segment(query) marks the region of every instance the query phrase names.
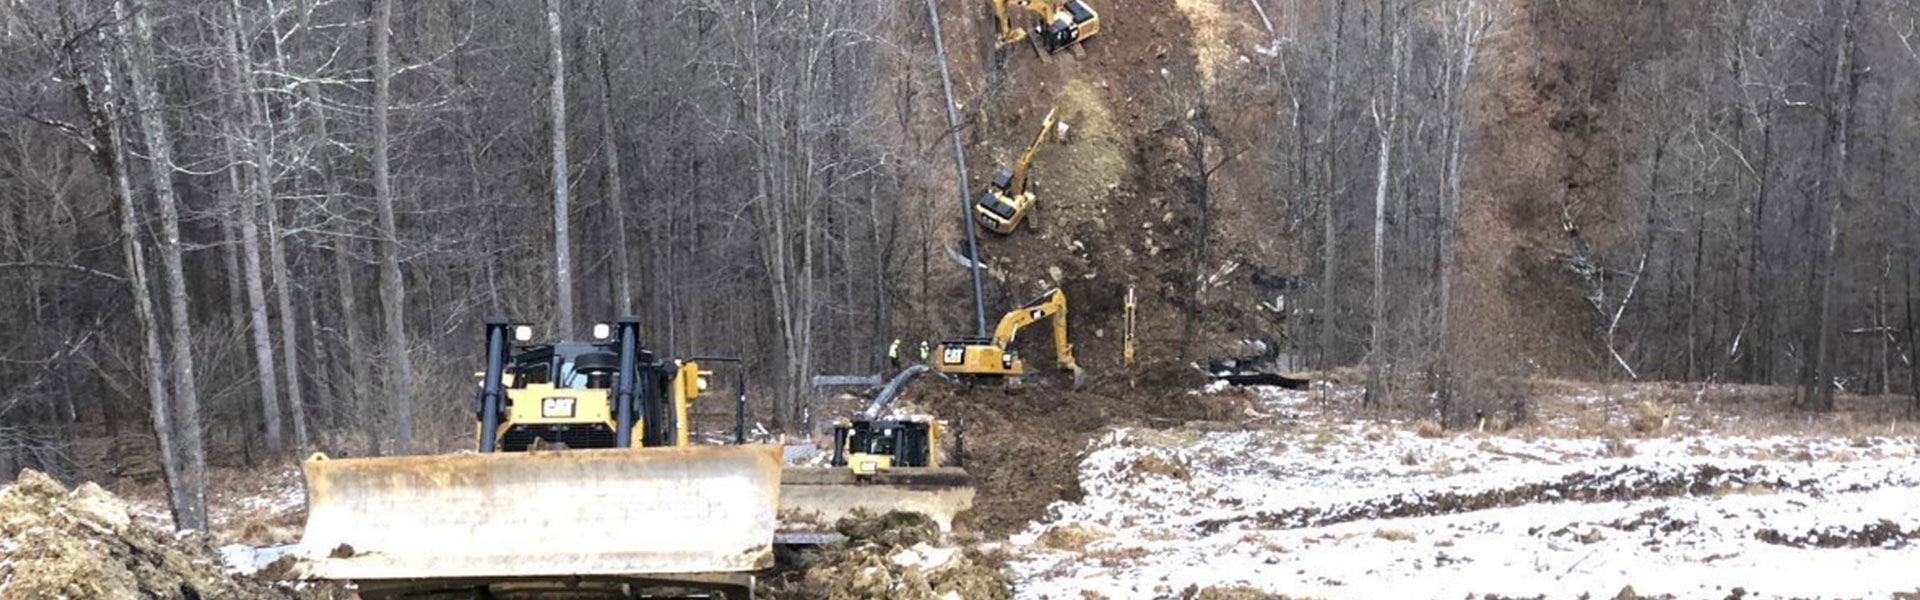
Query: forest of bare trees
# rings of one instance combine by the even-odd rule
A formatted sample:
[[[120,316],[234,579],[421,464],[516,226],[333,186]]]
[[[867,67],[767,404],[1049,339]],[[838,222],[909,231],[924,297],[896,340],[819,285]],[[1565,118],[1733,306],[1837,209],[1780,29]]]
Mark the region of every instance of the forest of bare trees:
[[[480,320],[501,313],[560,337],[627,313],[642,317],[650,345],[669,355],[735,355],[746,359],[774,429],[799,430],[813,374],[873,372],[888,338],[970,329],[973,305],[925,275],[936,268],[964,278],[943,253],[960,228],[941,93],[926,14],[916,2],[719,0],[487,2],[362,0],[16,0],[0,3],[0,478],[27,466],[70,478],[86,471],[165,479],[181,526],[204,525],[207,467],[255,465],[316,449],[352,455],[442,450],[465,436]],[[1206,94],[1169,82],[1164,109],[1201,172],[1181,209],[1197,216],[1191,299],[1215,261],[1212,189],[1225,177],[1257,177],[1277,193],[1244,212],[1269,216],[1262,232],[1294,249],[1282,266],[1299,291],[1284,346],[1318,367],[1366,365],[1377,382],[1439,380],[1442,399],[1484,392],[1448,382],[1510,375],[1797,385],[1807,409],[1831,407],[1835,393],[1911,394],[1920,375],[1920,181],[1909,167],[1920,148],[1920,7],[1898,0],[1674,0],[1623,11],[1609,3],[1530,0],[1264,0],[1273,38]],[[1192,316],[1185,336],[1245,335]],[[947,2],[947,20],[981,18],[979,2]],[[1245,106],[1260,107],[1254,126],[1224,120]]]

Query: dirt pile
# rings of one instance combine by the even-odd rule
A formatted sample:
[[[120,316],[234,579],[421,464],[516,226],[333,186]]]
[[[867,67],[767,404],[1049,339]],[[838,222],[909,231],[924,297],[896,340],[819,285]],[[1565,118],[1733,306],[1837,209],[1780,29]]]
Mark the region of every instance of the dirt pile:
[[[1131,388],[1126,381],[1101,381],[1080,392],[1053,387],[1010,389],[933,384],[918,386],[913,393],[913,403],[945,418],[965,420],[965,466],[976,481],[978,492],[973,510],[958,518],[956,527],[999,537],[1016,531],[1043,514],[1048,504],[1058,500],[1077,500],[1081,495],[1077,468],[1091,438],[1110,427],[1132,425],[1163,427],[1194,421],[1240,422],[1251,403],[1241,390],[1230,389],[1216,394],[1188,393],[1202,380],[1189,369],[1165,369],[1146,372],[1140,388]]]
[[[0,600],[43,598],[178,599],[267,599],[312,597],[302,593],[279,589],[265,583],[235,578],[224,571],[221,559],[202,534],[177,535],[131,518],[127,504],[90,482],[70,491],[45,474],[26,470],[14,484],[0,491],[0,575]]]
[[[843,518],[835,528],[848,539],[791,557],[789,571],[764,579],[759,593],[775,600],[854,600],[858,599],[959,600],[1003,599],[1011,596],[1011,584],[1000,557],[942,539],[935,523],[920,514],[895,512],[872,518]]]

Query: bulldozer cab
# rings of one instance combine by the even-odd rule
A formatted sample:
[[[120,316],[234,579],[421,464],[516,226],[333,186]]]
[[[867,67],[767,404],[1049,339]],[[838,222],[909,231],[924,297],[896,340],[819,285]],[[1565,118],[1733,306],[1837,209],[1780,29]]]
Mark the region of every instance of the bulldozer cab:
[[[556,389],[611,389],[619,368],[618,347],[612,344],[594,344],[574,342],[563,342],[529,347],[514,356],[505,373],[511,376],[510,389],[525,389],[528,385],[543,384]]]
[[[504,405],[499,408],[502,420],[495,433],[496,450],[508,452],[525,451],[534,448],[611,448],[617,446],[612,395],[621,367],[618,344],[609,343],[559,342],[522,347],[509,360],[503,370]],[[655,362],[650,353],[643,352],[636,365],[646,365]],[[657,391],[650,396],[666,397],[663,392]],[[484,421],[484,415],[478,415],[476,421]],[[481,373],[483,392],[485,374]]]
[[[931,420],[875,420],[863,418],[838,422],[835,427],[836,450],[829,464],[841,467],[851,467],[855,475],[871,475],[897,467],[927,468],[940,466],[937,447],[942,424]]]
[[[637,319],[595,326],[594,342],[566,341],[531,344],[531,332],[524,326],[510,326],[503,321],[489,323],[487,370],[480,373],[480,390],[475,400],[477,450],[514,452],[540,448],[591,449],[687,445],[689,405],[703,389],[705,374],[696,363],[661,359],[639,344]],[[505,333],[511,328],[517,345],[508,346]]]

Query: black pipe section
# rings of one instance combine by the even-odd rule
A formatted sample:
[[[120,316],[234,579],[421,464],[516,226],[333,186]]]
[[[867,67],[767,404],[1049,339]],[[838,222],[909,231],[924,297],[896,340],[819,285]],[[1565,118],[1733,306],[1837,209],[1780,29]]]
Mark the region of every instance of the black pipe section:
[[[481,424],[479,452],[490,453],[495,452],[503,405],[503,374],[507,351],[506,344],[509,321],[506,317],[493,317],[486,319],[485,328],[487,337],[486,366],[481,389],[478,393],[476,401],[477,416]]]
[[[976,320],[976,337],[984,337],[986,333],[986,317],[982,287],[981,261],[976,231],[977,227],[973,213],[973,200],[970,194],[970,181],[966,167],[965,154],[957,108],[940,25],[941,21],[936,0],[925,0],[932,28],[932,35],[941,72],[949,132],[952,137],[963,211],[961,215],[966,225],[969,258],[971,262],[971,280]]]
[[[870,404],[863,414],[867,419],[876,419],[882,417],[885,410],[908,382],[920,374],[929,370],[928,364],[915,364],[908,367],[895,376],[883,389]]]
[[[735,444],[742,445],[746,443],[744,414],[747,408],[748,395],[747,388],[747,379],[744,366],[740,366],[736,368],[737,388],[737,396],[735,422]]]
[[[830,460],[829,465],[836,467],[843,467],[847,465],[847,460],[845,454],[845,446],[851,428],[842,428],[836,426],[834,430],[834,438],[833,453]]]
[[[634,422],[635,392],[638,367],[638,317],[628,316],[620,318],[617,322],[617,334],[620,346],[618,379],[615,389],[616,437],[615,448],[632,448],[632,430]]]
[[[736,357],[703,356],[688,359],[696,363],[715,362],[728,363],[734,365],[736,372],[736,390],[737,388],[734,444],[746,444],[745,427],[745,413],[747,408],[748,394],[748,380],[743,360]]]
[[[953,466],[959,467],[964,466],[964,448],[965,418],[955,419]]]

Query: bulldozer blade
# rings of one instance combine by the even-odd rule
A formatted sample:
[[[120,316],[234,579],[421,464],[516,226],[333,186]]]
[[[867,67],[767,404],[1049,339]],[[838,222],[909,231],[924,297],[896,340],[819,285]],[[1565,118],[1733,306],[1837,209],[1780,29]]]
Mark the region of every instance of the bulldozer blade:
[[[781,464],[778,446],[754,445],[449,455],[306,461],[303,465],[308,494],[308,519],[292,573],[298,578],[360,581],[612,576],[743,572],[772,565],[772,538],[776,525]]]
[[[879,475],[855,477],[847,468],[789,468],[781,476],[780,509],[784,529],[806,528],[808,524],[829,528],[839,519],[860,512],[877,515],[892,511],[921,513],[935,521],[943,531],[950,531],[955,516],[971,508],[975,493],[972,479],[964,469],[956,467],[926,468],[895,468]]]

